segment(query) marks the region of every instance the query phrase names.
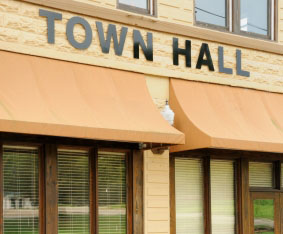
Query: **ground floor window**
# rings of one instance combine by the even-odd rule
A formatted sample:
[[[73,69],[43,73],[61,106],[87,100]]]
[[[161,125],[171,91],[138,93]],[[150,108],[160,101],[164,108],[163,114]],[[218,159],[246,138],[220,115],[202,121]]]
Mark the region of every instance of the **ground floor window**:
[[[94,233],[107,233],[115,234],[132,233],[133,201],[133,158],[140,154],[134,154],[132,150],[104,148],[85,146],[68,146],[39,144],[34,147],[9,144],[0,146],[0,185],[3,189],[0,193],[0,233],[26,234],[35,233],[83,234]],[[143,196],[137,193],[137,197]]]
[[[90,213],[89,205],[90,201],[89,192],[90,185],[89,176],[89,156],[88,151],[84,150],[85,151],[60,149],[58,152],[58,161],[57,165],[58,175],[57,173],[58,179],[58,233],[67,233],[71,234],[76,233],[86,234],[90,233],[90,218],[89,211]]]
[[[175,193],[176,215],[176,234],[183,234],[188,233],[201,234],[206,233],[209,228],[211,233],[220,234],[220,233],[231,234],[235,233],[235,184],[234,180],[235,166],[234,161],[230,160],[213,160],[200,158],[176,157],[174,162],[175,166]]]
[[[175,158],[175,182],[176,204],[176,233],[189,233],[200,234],[204,233],[204,222],[203,215],[204,211],[203,192],[203,169],[202,160],[198,159],[184,158]]]
[[[238,151],[228,150],[207,149],[205,150],[200,150],[176,153],[171,155],[170,161],[171,229],[170,233],[175,234],[195,233],[198,234],[230,234],[247,233],[252,234],[259,233],[278,234],[283,232],[283,165],[282,154]]]
[[[98,202],[99,210],[99,233],[108,234],[108,233],[119,234],[127,233],[127,208],[126,203],[127,199],[126,186],[126,159],[125,154],[120,153],[106,152],[98,152],[98,174],[99,198]]]
[[[235,200],[235,165],[234,161],[230,160],[210,160],[210,166],[211,202],[211,226],[213,234],[232,234],[236,233]]]
[[[2,152],[3,156],[3,199],[3,233],[39,233],[39,152],[38,148],[28,147],[7,146],[5,145]]]

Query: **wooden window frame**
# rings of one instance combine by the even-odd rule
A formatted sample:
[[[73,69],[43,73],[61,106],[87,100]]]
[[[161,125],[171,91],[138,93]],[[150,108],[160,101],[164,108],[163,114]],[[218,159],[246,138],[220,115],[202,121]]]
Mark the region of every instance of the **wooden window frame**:
[[[236,234],[246,234],[250,232],[251,213],[250,200],[251,193],[258,192],[271,192],[280,193],[281,204],[283,204],[283,185],[281,188],[281,163],[283,163],[282,154],[262,152],[255,152],[234,150],[216,149],[202,149],[190,151],[173,153],[170,157],[170,219],[171,217],[170,226],[170,233],[176,234],[176,219],[175,196],[175,158],[178,157],[201,158],[208,160],[216,159],[229,160],[235,160],[235,184],[236,182],[235,190],[236,196],[235,194],[236,230]],[[249,183],[249,161],[272,162],[274,165],[274,181],[275,187],[271,189],[255,188],[250,188]],[[207,227],[205,234],[211,234],[211,228]],[[210,219],[205,223],[209,225]],[[209,194],[209,190],[205,193]],[[283,216],[281,218],[283,221]],[[207,174],[209,174],[208,170]]]
[[[279,193],[261,192],[251,192],[250,197],[250,233],[254,233],[254,216],[253,201],[257,199],[270,199],[274,200],[274,221],[279,221],[274,224],[274,233],[279,233],[280,231],[280,222],[281,224],[280,215],[280,195]]]
[[[258,159],[256,160],[252,159],[254,160],[249,160],[249,162],[259,162],[272,163],[273,167],[272,172],[272,186],[271,188],[265,187],[249,187],[249,191],[252,192],[265,192],[263,191],[269,192],[267,191],[272,192],[277,191],[281,189],[279,183],[281,183],[281,178],[280,173],[281,175],[280,161],[268,160],[258,160]],[[279,177],[278,175],[279,172]]]
[[[199,158],[202,160],[203,172],[203,209],[204,215],[203,219],[204,223],[204,234],[211,234],[212,232],[211,204],[211,183],[210,168],[210,164],[211,160],[224,160],[224,158],[209,154],[210,153],[199,153],[195,154],[192,151],[192,154],[188,153],[185,153],[181,155],[176,154],[176,155],[170,156],[170,170],[169,174],[170,178],[170,234],[176,234],[176,208],[175,173],[175,159],[184,157],[187,158]],[[235,202],[234,207],[235,205],[235,227],[236,233],[240,233],[239,228],[240,223],[239,210],[240,208],[238,204],[239,202],[238,197],[239,191],[238,184],[238,178],[237,176],[239,168],[237,159],[225,158],[225,160],[234,161],[234,176],[235,180],[234,187],[235,192],[234,196]]]
[[[267,35],[262,35],[257,33],[241,31],[240,26],[240,5],[242,0],[225,0],[226,7],[226,25],[225,27],[207,23],[202,22],[196,20],[196,13],[194,16],[194,24],[201,27],[208,28],[224,32],[228,32],[233,34],[237,34],[243,36],[260,39],[271,41],[277,41],[278,39],[277,25],[278,25],[277,18],[278,20],[278,0],[269,0],[268,7],[268,31]],[[195,8],[195,1],[194,3],[194,10]]]
[[[3,169],[3,145],[35,146],[39,148],[39,228],[40,234],[51,233],[55,234],[58,233],[58,190],[57,167],[57,149],[87,149],[89,152],[89,175],[90,185],[89,189],[90,201],[90,234],[98,234],[98,171],[98,151],[117,152],[121,152],[126,154],[126,176],[127,198],[126,202],[127,210],[127,233],[132,233],[143,234],[143,151],[139,150],[138,145],[134,144],[130,144],[118,143],[89,141],[72,139],[59,139],[51,137],[25,136],[20,136],[19,134],[5,135],[4,140],[0,142],[0,233],[3,233]]]
[[[157,15],[157,0],[146,0],[147,2],[147,9],[145,9],[138,7],[133,6],[122,3],[121,4],[119,0],[117,0],[117,9],[123,10],[139,14],[145,15],[152,16],[156,17]]]

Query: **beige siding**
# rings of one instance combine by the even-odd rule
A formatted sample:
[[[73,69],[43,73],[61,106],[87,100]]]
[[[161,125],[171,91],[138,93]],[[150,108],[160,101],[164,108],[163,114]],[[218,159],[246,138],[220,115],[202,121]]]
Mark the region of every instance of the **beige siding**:
[[[234,75],[229,75],[218,73],[218,57],[217,53],[218,43],[208,42],[209,44],[216,72],[210,72],[205,65],[201,70],[195,69],[201,43],[206,42],[201,40],[189,38],[180,37],[179,43],[180,47],[184,47],[184,39],[192,39],[192,68],[185,68],[184,56],[180,56],[180,65],[175,67],[172,63],[172,37],[177,36],[159,32],[153,32],[154,42],[154,62],[146,61],[142,53],[139,60],[133,58],[133,42],[132,37],[133,27],[129,27],[129,31],[127,37],[123,55],[119,56],[114,55],[113,44],[109,54],[103,54],[100,47],[95,22],[97,19],[89,17],[84,17],[90,23],[93,30],[94,36],[92,44],[87,50],[81,51],[72,47],[67,40],[65,30],[67,20],[76,14],[61,11],[63,14],[63,21],[56,23],[56,43],[53,45],[47,43],[47,30],[46,19],[43,17],[39,17],[39,6],[19,1],[9,0],[1,0],[0,7],[0,49],[42,56],[71,61],[132,71],[144,73],[151,75],[165,77],[172,77],[190,80],[202,81],[216,83],[252,88],[278,92],[283,92],[283,56],[249,49],[242,49],[242,68],[251,72],[250,78],[235,75],[236,59],[236,47],[233,46],[223,45],[225,50],[225,66],[234,68]],[[75,29],[77,41],[84,40],[84,31],[78,27]],[[108,24],[113,22],[103,21],[105,30]],[[145,38],[146,31],[141,29],[142,34]],[[122,25],[117,24],[116,23],[119,32]]]
[[[166,100],[170,101],[169,100],[169,78],[159,77],[147,75],[146,78],[147,86],[150,94],[155,104],[160,111],[163,109],[166,103]]]
[[[194,15],[193,12],[194,4],[194,0],[173,0],[175,1],[169,0],[159,0],[158,3],[158,18],[159,18],[166,21],[185,25],[193,25],[193,19]]]
[[[170,219],[169,196],[169,151],[167,150],[161,155],[155,155],[150,151],[145,151],[144,156],[144,229],[146,234],[152,234],[156,233],[163,234],[169,234],[170,230]]]
[[[97,6],[110,8],[115,9],[117,4],[117,0],[77,0],[75,1],[85,3]]]

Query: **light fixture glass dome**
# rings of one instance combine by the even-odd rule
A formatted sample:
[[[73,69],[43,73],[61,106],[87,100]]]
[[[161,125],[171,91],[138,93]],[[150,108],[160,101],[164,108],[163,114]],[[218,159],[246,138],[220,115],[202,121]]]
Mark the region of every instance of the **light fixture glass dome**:
[[[166,104],[164,108],[161,112],[162,115],[165,119],[166,120],[171,124],[169,125],[173,125],[174,123],[174,117],[175,115],[173,111],[170,107],[168,103],[168,100],[166,100]]]

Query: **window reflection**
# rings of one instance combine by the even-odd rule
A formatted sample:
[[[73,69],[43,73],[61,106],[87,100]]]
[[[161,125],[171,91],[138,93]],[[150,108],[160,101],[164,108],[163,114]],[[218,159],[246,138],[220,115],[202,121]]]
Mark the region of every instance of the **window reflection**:
[[[257,199],[253,201],[254,211],[254,231],[255,233],[264,234],[274,234],[274,200],[272,199]]]
[[[119,0],[119,4],[120,3],[131,6],[140,8],[144,9],[148,9],[148,0]]]
[[[240,9],[241,13],[240,22],[240,26],[242,31],[250,32],[264,35],[268,35],[268,14],[269,10],[268,9],[269,1],[267,0],[243,0],[245,1],[241,1],[241,7]]]
[[[10,233],[14,234],[27,233],[31,233],[35,234],[39,233],[39,185],[38,181],[39,175],[39,162],[38,158],[39,154],[38,148],[14,146],[4,146],[3,153],[3,190],[4,194],[3,201],[3,219],[4,223],[3,228],[3,233],[6,234]]]
[[[226,3],[227,5],[226,0],[212,0],[214,1],[208,0],[196,0],[195,3],[195,9],[196,21],[224,27],[228,26],[227,25],[227,15],[226,8],[227,10]]]

